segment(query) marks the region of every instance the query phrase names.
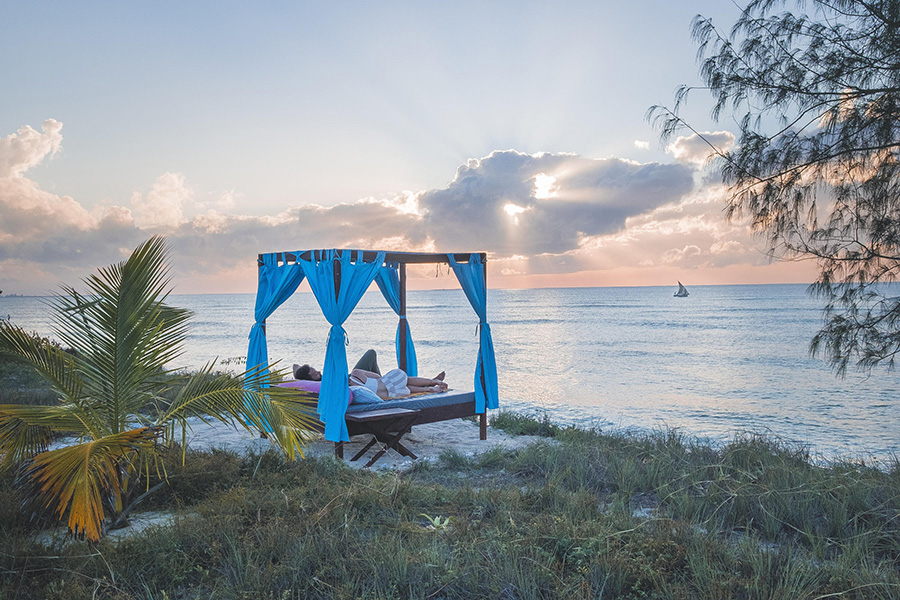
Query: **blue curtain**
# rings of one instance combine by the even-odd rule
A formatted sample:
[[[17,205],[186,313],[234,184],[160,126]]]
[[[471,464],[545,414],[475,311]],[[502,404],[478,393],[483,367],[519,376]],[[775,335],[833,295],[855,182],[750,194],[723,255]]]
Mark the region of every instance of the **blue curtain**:
[[[255,323],[252,327],[249,336],[249,345],[246,365],[248,370],[261,365],[267,368],[268,358],[266,335],[263,323],[282,303],[294,293],[304,278],[304,273],[299,264],[283,264],[279,266],[277,262],[278,253],[263,254],[263,264],[259,269],[258,289],[255,307]]]
[[[348,370],[345,345],[346,333],[342,326],[374,279],[384,260],[384,252],[379,252],[374,262],[366,263],[362,262],[362,252],[328,250],[321,252],[320,260],[316,261],[313,252],[310,259],[299,262],[322,311],[331,326],[328,337],[318,407],[320,418],[325,424],[324,437],[330,441],[349,441],[349,436],[344,418],[347,406],[348,388]],[[335,295],[334,261],[336,257],[340,262],[340,287]],[[356,254],[357,262],[352,262],[352,254]]]
[[[486,286],[484,274],[484,265],[477,254],[472,253],[468,263],[461,264],[456,261],[452,254],[448,255],[449,262],[469,301],[479,318],[480,342],[475,374],[475,380],[476,412],[480,413],[485,411],[485,407],[495,409],[499,407],[497,373],[495,357],[490,327],[486,318]]]
[[[394,262],[386,265],[379,270],[376,278],[376,282],[384,297],[396,314],[400,315],[400,299],[399,294],[400,288],[398,270],[398,263]],[[401,327],[406,327],[406,372],[408,376],[417,376],[417,361],[415,349],[408,322],[404,314],[399,321],[395,341],[397,362],[399,366],[401,353],[400,340]]]

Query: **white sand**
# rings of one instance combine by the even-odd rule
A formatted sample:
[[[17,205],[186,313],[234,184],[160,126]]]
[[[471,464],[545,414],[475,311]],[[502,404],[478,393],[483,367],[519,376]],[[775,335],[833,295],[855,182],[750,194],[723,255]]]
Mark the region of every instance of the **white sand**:
[[[454,450],[468,456],[479,454],[498,446],[505,448],[518,448],[545,438],[534,436],[511,436],[489,426],[487,440],[480,440],[478,424],[460,419],[447,421],[414,426],[411,432],[404,437],[402,443],[421,460],[436,461],[443,451]],[[239,428],[229,427],[217,422],[208,425],[197,419],[189,422],[190,428],[187,435],[187,447],[199,450],[222,449],[244,454],[253,451],[259,452],[271,448],[278,448],[272,442]],[[350,442],[344,444],[344,460],[347,465],[356,468],[362,468],[382,445],[377,443],[360,460],[353,462],[349,461],[369,440],[371,436],[362,435],[353,437]],[[414,464],[414,460],[403,456],[393,450],[389,450],[371,469],[383,469],[406,470]],[[307,456],[334,456],[334,444],[320,437],[304,449]]]
[[[417,461],[437,461],[443,451],[455,450],[467,456],[483,453],[497,446],[510,449],[519,448],[539,440],[548,439],[535,436],[510,436],[499,430],[488,427],[487,440],[480,440],[478,424],[460,419],[416,426],[403,439],[404,445],[418,457]],[[260,438],[258,434],[214,421],[207,423],[198,418],[188,419],[187,447],[198,450],[222,449],[242,454],[278,448],[269,440]],[[165,511],[134,512],[129,518],[131,524],[127,527],[107,533],[107,540],[124,540],[148,527],[172,525],[175,521],[176,513]],[[344,445],[344,463],[353,468],[362,468],[382,445],[377,443],[360,460],[353,462],[349,461],[371,438],[367,435],[359,435]],[[402,471],[410,469],[416,461],[389,449],[370,469]],[[34,539],[48,547],[73,542],[63,527],[35,534]],[[319,436],[303,450],[306,456],[334,456],[334,443]],[[72,442],[70,440],[59,440],[53,445],[58,447]]]

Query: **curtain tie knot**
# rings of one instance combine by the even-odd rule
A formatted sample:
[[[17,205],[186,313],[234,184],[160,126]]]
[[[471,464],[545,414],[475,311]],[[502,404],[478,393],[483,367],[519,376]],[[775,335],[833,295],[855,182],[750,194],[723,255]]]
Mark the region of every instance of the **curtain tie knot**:
[[[330,330],[326,341],[326,345],[330,344],[330,341],[333,334],[336,327],[342,332],[344,340],[344,345],[349,347],[349,336],[345,330],[341,326],[335,325]]]

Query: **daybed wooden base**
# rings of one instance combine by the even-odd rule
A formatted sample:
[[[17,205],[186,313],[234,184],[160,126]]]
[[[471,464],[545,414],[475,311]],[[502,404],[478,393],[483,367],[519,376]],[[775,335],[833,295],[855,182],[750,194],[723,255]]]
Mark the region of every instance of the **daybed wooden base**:
[[[475,400],[448,405],[420,408],[417,416],[411,428],[419,425],[450,420],[460,418],[475,416],[479,416],[479,440],[487,440],[487,413],[475,413]],[[351,413],[346,416],[355,418],[346,418],[348,430],[350,436],[365,434],[370,434],[374,436],[381,435],[383,430],[378,423],[358,418],[366,414],[364,411],[360,413]],[[343,459],[343,443],[335,441],[335,456]]]
[[[420,411],[401,408],[391,408],[387,409],[347,414],[346,419],[347,424],[354,423],[366,424],[372,436],[368,444],[349,460],[354,461],[360,459],[371,447],[379,442],[383,445],[364,467],[369,468],[376,462],[389,450],[394,450],[405,456],[416,459],[416,455],[403,445],[401,441],[404,435],[409,432],[420,414]],[[343,443],[338,443],[335,449],[336,454],[342,455]]]

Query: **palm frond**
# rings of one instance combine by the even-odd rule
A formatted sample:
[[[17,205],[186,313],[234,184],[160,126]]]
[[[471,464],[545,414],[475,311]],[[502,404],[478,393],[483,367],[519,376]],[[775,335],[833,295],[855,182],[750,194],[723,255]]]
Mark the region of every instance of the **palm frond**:
[[[287,457],[292,460],[298,455],[304,456],[303,450],[307,443],[313,439],[316,431],[320,431],[322,426],[317,413],[318,395],[295,388],[275,388],[268,389],[259,403],[262,410],[262,416],[270,426],[275,440]]]
[[[281,388],[276,385],[287,372],[287,369],[276,370],[272,367],[256,366],[241,374],[246,391],[245,402],[248,417],[259,430],[271,435],[276,443],[289,459],[293,460],[298,455],[303,456],[303,447],[314,436],[314,432],[321,431],[322,424],[318,417],[317,408],[318,398],[316,394],[295,388]]]
[[[47,449],[53,432],[70,432],[76,435],[92,436],[91,425],[80,407],[72,404],[57,406],[7,405],[0,405],[0,472],[11,465],[20,463]]]
[[[82,396],[83,382],[78,372],[74,367],[74,359],[72,355],[55,346],[48,344],[21,328],[6,321],[0,321],[0,354],[29,365],[51,384],[56,391],[70,401],[78,401]]]
[[[68,529],[76,536],[97,542],[102,535],[102,524],[104,517],[104,500],[111,499],[117,503],[121,496],[119,485],[119,469],[126,465],[134,453],[150,449],[159,435],[159,427],[145,427],[124,432],[87,442],[38,454],[23,470],[22,475],[27,497],[36,502],[42,509],[53,511],[61,520],[68,511]]]
[[[154,237],[138,247],[126,261],[102,269],[84,280],[89,292],[85,296],[68,286],[50,302],[55,311],[55,329],[62,342],[75,350],[75,363],[84,380],[85,394],[103,400],[99,408],[112,432],[124,430],[130,414],[135,413],[159,385],[157,375],[181,354],[191,312],[165,305],[169,278],[166,260],[166,244],[162,238]]]
[[[186,418],[214,419],[271,435],[287,456],[292,459],[298,454],[303,455],[302,449],[318,425],[315,407],[318,399],[314,394],[296,389],[279,388],[273,385],[286,373],[282,370],[276,370],[263,374],[261,369],[255,368],[236,376],[228,374],[213,375],[213,362],[192,377],[159,420],[160,424],[176,421],[186,428]],[[174,427],[169,427],[166,438],[170,440]]]
[[[13,465],[18,464],[47,449],[51,438],[51,430],[48,426],[30,425],[24,420],[7,416],[3,412],[4,406],[0,406],[0,472],[4,471]]]
[[[214,372],[215,362],[208,364],[192,375],[181,389],[176,397],[159,417],[157,422],[161,424],[173,419],[182,420],[192,417],[198,417],[205,420],[210,418],[229,423],[235,420],[242,420],[244,413],[244,384],[241,376]]]

